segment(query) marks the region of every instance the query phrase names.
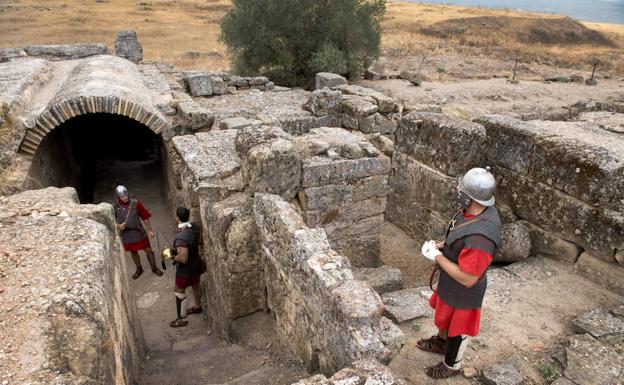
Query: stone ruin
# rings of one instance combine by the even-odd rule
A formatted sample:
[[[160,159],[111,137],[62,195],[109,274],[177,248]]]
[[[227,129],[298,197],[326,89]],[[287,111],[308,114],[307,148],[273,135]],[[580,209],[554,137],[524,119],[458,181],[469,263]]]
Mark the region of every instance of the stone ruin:
[[[12,135],[0,141],[3,188],[7,195],[1,198],[0,230],[5,258],[11,258],[11,267],[0,270],[5,285],[14,285],[19,304],[0,296],[3,318],[0,334],[21,357],[18,363],[0,354],[0,367],[12,367],[9,379],[18,383],[103,383],[130,384],[137,378],[144,349],[140,330],[129,328],[135,321],[135,304],[127,296],[126,267],[114,229],[110,204],[80,204],[74,189],[50,187],[17,193],[24,189],[61,185],[70,179],[57,165],[73,163],[66,153],[52,150],[43,141],[54,129],[79,116],[115,114],[137,122],[159,135],[164,176],[171,205],[190,206],[193,220],[202,223],[207,271],[203,280],[212,330],[228,341],[231,337],[233,320],[260,310],[272,313],[280,340],[308,371],[321,373],[296,384],[401,384],[405,382],[385,367],[405,343],[402,331],[393,323],[413,318],[413,308],[401,308],[400,298],[415,291],[401,291],[400,274],[380,261],[380,236],[386,220],[418,239],[442,236],[452,208],[456,178],[468,168],[490,164],[498,180],[497,204],[503,218],[506,246],[496,258],[501,261],[513,261],[539,254],[574,263],[578,272],[624,296],[624,149],[620,132],[611,128],[600,111],[624,111],[624,102],[582,103],[563,121],[521,120],[506,116],[485,116],[471,122],[443,114],[438,106],[400,105],[377,91],[348,83],[335,74],[318,74],[315,92],[277,87],[266,78],[241,78],[232,75],[198,71],[182,72],[168,65],[140,61],[131,33],[122,35],[117,54],[133,61],[107,55],[98,45],[31,47],[2,51],[5,62],[0,63],[0,126]],[[36,280],[36,269],[64,267],[51,280]],[[32,329],[30,340],[11,340],[11,327]]]

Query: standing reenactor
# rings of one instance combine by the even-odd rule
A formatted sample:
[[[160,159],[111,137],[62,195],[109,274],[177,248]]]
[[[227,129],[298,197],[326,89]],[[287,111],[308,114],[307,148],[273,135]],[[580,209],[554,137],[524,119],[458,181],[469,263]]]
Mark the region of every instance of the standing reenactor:
[[[151,248],[149,238],[153,238],[154,234],[149,219],[151,216],[150,212],[143,206],[140,200],[136,199],[130,199],[127,188],[119,184],[115,190],[116,201],[114,204],[117,229],[120,231],[125,251],[129,251],[137,269],[131,278],[136,279],[144,272],[140,260],[139,251],[144,250],[153,273],[159,276],[163,276],[163,272],[156,266],[155,255]],[[144,222],[148,231],[146,232],[143,226]]]
[[[463,355],[469,338],[478,335],[480,323],[480,311],[487,285],[486,272],[493,259],[494,253],[501,243],[501,222],[497,211],[494,206],[495,180],[489,169],[473,168],[460,178],[457,190],[457,201],[461,208],[451,220],[445,241],[441,242],[429,241],[423,244],[422,253],[425,257],[435,262],[440,274],[438,286],[430,300],[430,304],[435,310],[434,322],[439,331],[432,337],[418,341],[417,346],[423,350],[444,355],[443,361],[425,371],[428,376],[438,379],[447,378],[459,373]]]

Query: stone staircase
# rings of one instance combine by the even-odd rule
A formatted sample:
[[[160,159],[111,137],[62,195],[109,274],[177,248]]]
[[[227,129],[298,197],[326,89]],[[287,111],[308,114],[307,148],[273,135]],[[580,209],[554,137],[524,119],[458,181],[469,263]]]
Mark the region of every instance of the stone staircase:
[[[140,385],[189,385],[194,384],[217,385],[244,385],[289,384],[306,375],[301,369],[277,362],[266,354],[266,350],[237,344],[228,344],[208,335],[201,335],[173,344],[170,350],[151,351],[146,355],[140,381]]]

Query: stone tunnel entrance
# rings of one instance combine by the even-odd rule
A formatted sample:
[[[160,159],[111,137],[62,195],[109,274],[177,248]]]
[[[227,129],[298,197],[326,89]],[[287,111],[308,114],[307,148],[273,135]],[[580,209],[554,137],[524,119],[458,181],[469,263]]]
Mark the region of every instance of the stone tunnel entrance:
[[[162,143],[162,139],[141,123],[120,115],[99,113],[78,116],[63,123],[44,138],[33,158],[29,174],[28,182],[30,188],[38,188],[50,186],[62,187],[69,186],[76,187],[81,203],[96,203],[112,200],[111,195],[116,183],[128,183],[127,179],[134,174],[145,175],[150,173],[150,180],[161,180],[162,176],[158,170]],[[153,170],[147,172],[146,167]]]

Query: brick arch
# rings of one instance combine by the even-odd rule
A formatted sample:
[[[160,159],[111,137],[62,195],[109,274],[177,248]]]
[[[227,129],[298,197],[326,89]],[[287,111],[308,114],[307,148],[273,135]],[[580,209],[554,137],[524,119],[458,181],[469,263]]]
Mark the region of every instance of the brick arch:
[[[146,126],[156,134],[160,134],[165,129],[169,127],[169,123],[159,113],[144,105],[120,98],[112,96],[102,97],[93,97],[78,97],[62,101],[50,107],[37,118],[33,127],[28,129],[20,146],[20,152],[28,155],[33,156],[44,137],[54,129],[66,121],[77,116],[95,113],[107,113],[125,116],[138,122]]]

